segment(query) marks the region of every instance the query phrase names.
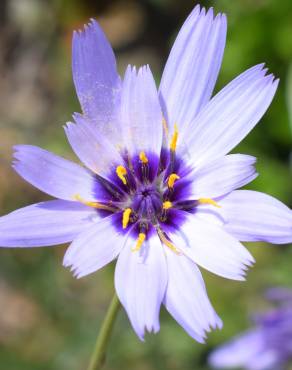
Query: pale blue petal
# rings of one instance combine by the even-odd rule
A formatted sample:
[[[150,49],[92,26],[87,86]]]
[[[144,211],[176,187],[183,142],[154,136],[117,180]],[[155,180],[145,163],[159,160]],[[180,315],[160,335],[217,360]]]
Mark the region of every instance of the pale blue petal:
[[[143,66],[137,73],[135,68],[128,67],[124,79],[122,92],[121,119],[123,123],[123,129],[124,143],[130,154],[136,154],[144,150],[146,154],[150,152],[159,156],[161,150],[163,129],[162,122],[162,115],[154,79],[148,66]]]
[[[278,83],[272,75],[265,76],[266,70],[262,70],[262,65],[258,65],[248,70],[230,83],[206,104],[189,127],[189,130],[185,130],[180,140],[182,152],[186,150],[195,165],[199,165],[213,159],[218,158],[226,154],[234,148],[253,128],[261,118],[269,106],[275,93]]]
[[[213,308],[208,298],[202,275],[196,265],[185,256],[176,254],[166,247],[165,251],[167,259],[168,278],[168,282],[164,300],[165,307],[173,317],[183,328],[189,335],[199,342],[203,343],[207,332],[212,328],[222,328],[222,323]]]
[[[38,147],[27,145],[19,145],[14,147],[15,151],[14,156],[15,160],[13,164],[15,171],[27,181],[42,191],[54,197],[66,200],[74,200],[76,195],[77,194],[84,199],[88,201],[94,201],[95,199],[93,195],[94,185],[94,179],[92,174],[82,167],[74,163]]]
[[[254,180],[257,175],[254,165],[256,161],[256,158],[251,156],[239,154],[230,154],[232,155],[227,155],[202,166],[202,167],[193,170],[189,177],[192,178],[192,184],[189,197],[192,199],[207,198],[214,198],[219,197],[245,185]]]
[[[200,6],[196,6],[185,22],[180,31],[173,46],[164,70],[160,86],[160,98],[165,117],[171,128],[176,122],[181,131],[190,124],[196,115],[200,110],[209,100],[215,84],[221,64],[225,45],[226,35],[226,18],[224,14],[218,14],[214,20],[213,9],[211,9],[206,13],[204,8],[200,9]]]
[[[98,217],[95,210],[78,203],[60,200],[54,200],[31,205],[17,210],[5,216],[0,217],[0,247],[34,247],[54,245],[70,242],[80,233],[90,226]]]
[[[214,350],[211,354],[208,359],[209,364],[214,368],[218,369],[222,369],[247,368],[248,364],[252,363],[253,359],[258,356],[263,352],[265,348],[265,344],[263,332],[259,330],[250,330],[218,348]],[[262,370],[265,368],[259,368]]]
[[[278,244],[292,243],[292,211],[280,201],[266,194],[260,192],[245,190],[239,190],[233,192],[222,199],[220,202],[221,207],[220,212],[226,220],[225,230],[233,235],[241,241],[263,241]]]
[[[194,214],[189,214],[185,223],[180,228],[176,234],[171,235],[171,239],[175,246],[190,258],[197,264],[213,273],[223,277],[235,280],[244,280],[245,275],[247,268],[255,261],[246,248],[233,237],[226,232],[222,227],[202,219]]]
[[[143,340],[145,331],[157,333],[159,330],[159,313],[162,300],[164,296],[167,283],[167,270],[165,256],[163,252],[163,247],[156,233],[144,244],[139,252],[133,252],[132,249],[135,245],[135,240],[129,238],[126,244],[121,252],[117,262],[115,274],[115,285],[118,296],[128,315],[134,330],[140,339]]]
[[[63,266],[70,267],[74,271],[74,275],[78,278],[85,276],[94,272],[108,264],[117,257],[125,242],[126,238],[121,231],[117,230],[114,225],[116,221],[116,214],[100,219],[100,220],[82,233],[75,239],[68,249],[64,257]]]
[[[85,118],[80,115],[76,115],[74,116],[76,123],[68,123],[65,129],[67,137],[74,151],[83,163],[94,172],[106,178],[112,173],[117,165],[122,165],[124,162],[120,154],[111,141],[105,136],[101,135],[97,127],[88,122]]]
[[[72,63],[73,77],[77,94],[83,111],[93,122],[97,122],[110,123],[115,113],[115,107],[119,104],[120,92],[120,79],[117,72],[115,57],[111,47],[104,33],[95,20],[91,20],[89,24],[85,26],[83,31],[75,31],[73,35],[72,46]]]

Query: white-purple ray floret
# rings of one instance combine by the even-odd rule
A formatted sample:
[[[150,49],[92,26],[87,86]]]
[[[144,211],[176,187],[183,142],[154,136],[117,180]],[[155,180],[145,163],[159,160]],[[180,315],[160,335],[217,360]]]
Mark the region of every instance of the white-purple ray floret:
[[[276,287],[267,292],[267,297],[277,303],[277,307],[261,313],[256,313],[253,318],[253,327],[245,332],[238,335],[229,342],[215,349],[209,356],[209,363],[213,369],[230,369],[239,368],[249,370],[267,370],[284,369],[286,364],[290,362],[292,358],[292,290],[285,288]]]
[[[203,343],[207,331],[222,325],[209,300],[198,265],[216,274],[229,279],[244,280],[247,268],[255,261],[241,241],[264,241],[279,244],[292,242],[292,211],[278,200],[259,192],[237,189],[247,184],[257,176],[254,157],[241,154],[228,154],[254,127],[270,105],[278,84],[273,75],[268,75],[262,64],[249,68],[211,98],[221,64],[226,38],[226,18],[224,14],[214,16],[212,8],[207,11],[197,6],[186,20],[178,35],[166,64],[158,92],[149,67],[128,67],[122,80],[119,76],[113,51],[98,23],[93,20],[80,31],[74,32],[72,53],[73,79],[83,113],[74,113],[72,122],[67,123],[65,130],[70,145],[84,166],[79,165],[34,146],[20,145],[15,147],[13,167],[19,175],[39,189],[58,199],[25,207],[0,218],[0,245],[4,247],[30,247],[54,245],[71,242],[64,257],[64,265],[70,267],[78,278],[94,272],[117,258],[115,274],[115,288],[136,333],[143,340],[145,332],[159,331],[159,312],[162,304],[189,335]]]

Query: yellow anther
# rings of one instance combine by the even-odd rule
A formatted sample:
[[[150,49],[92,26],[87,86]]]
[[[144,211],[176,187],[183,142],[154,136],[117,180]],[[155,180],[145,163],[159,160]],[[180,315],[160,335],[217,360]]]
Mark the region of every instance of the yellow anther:
[[[132,212],[131,208],[126,208],[123,213],[122,224],[124,230],[128,225],[130,217],[131,212]]]
[[[174,126],[174,132],[171,139],[170,148],[172,152],[173,150],[173,153],[176,149],[178,137],[178,129],[176,123]]]
[[[173,188],[174,186],[175,181],[181,178],[177,175],[178,174],[173,173],[169,176],[168,181],[168,186],[169,188]]]
[[[143,162],[142,163],[146,164],[148,163],[148,159],[144,151],[141,151],[139,155],[139,159]]]
[[[163,202],[163,209],[167,210],[168,209],[172,208],[172,202],[168,201],[164,201],[166,202]]]
[[[128,184],[127,183],[127,181],[125,175],[127,175],[127,171],[126,168],[120,165],[118,167],[117,165],[116,172],[117,176],[120,178],[124,185]]]
[[[162,241],[162,243],[166,245],[169,248],[175,253],[179,255],[180,254],[182,253],[174,246],[174,244],[169,241],[165,236],[162,230],[158,229],[157,231],[161,241]]]
[[[87,201],[82,198],[79,194],[75,194],[73,198],[83,204],[87,206],[92,207],[97,209],[101,209],[111,211],[115,211],[116,209],[105,204],[102,204],[97,202]]]
[[[218,208],[222,208],[221,207],[217,202],[210,198],[199,198],[198,201],[199,204],[209,204],[214,206]]]
[[[136,244],[137,245],[133,248],[132,249],[133,252],[139,251],[141,248],[145,240],[146,236],[146,234],[144,233],[139,233],[138,238]]]

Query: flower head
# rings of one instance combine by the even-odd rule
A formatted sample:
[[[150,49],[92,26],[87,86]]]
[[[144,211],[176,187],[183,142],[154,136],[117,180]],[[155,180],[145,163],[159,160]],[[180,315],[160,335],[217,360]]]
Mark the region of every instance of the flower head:
[[[117,293],[138,336],[142,339],[145,331],[159,331],[159,308],[162,303],[183,328],[195,339],[202,342],[209,328],[221,327],[221,322],[211,305],[197,264],[216,274],[230,279],[243,280],[247,267],[253,263],[253,258],[240,242],[261,240],[277,243],[292,242],[292,215],[290,210],[280,202],[264,194],[236,189],[256,178],[255,157],[239,154],[227,155],[253,128],[267,109],[274,95],[278,82],[259,64],[239,76],[211,99],[212,93],[221,63],[226,38],[226,18],[221,13],[214,17],[212,8],[208,12],[197,6],[185,22],[175,42],[164,70],[159,90],[157,90],[149,67],[128,67],[123,80],[119,77],[113,52],[102,31],[94,20],[73,35],[73,78],[83,114],[74,114],[73,121],[66,125],[65,130],[69,142],[85,168],[36,147],[24,145],[15,147],[14,168],[23,178],[41,190],[59,199],[26,207],[0,218],[0,245],[11,247],[52,245],[73,241],[64,256],[64,266],[70,266],[77,278],[88,275],[117,258],[115,285]]]
[[[223,369],[240,367],[249,370],[267,370],[282,369],[282,366],[291,361],[292,355],[292,290],[281,288],[274,288],[266,294],[279,305],[278,307],[263,313],[255,315],[253,321],[254,327],[238,336],[228,343],[214,350],[209,357],[209,362],[212,367]]]

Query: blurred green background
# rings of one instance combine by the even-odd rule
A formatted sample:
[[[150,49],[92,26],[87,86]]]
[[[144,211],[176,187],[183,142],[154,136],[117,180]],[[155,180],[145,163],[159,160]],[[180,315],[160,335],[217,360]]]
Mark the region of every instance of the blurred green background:
[[[149,63],[158,82],[171,45],[183,21],[197,2],[185,0],[102,1],[68,0],[0,0],[0,214],[49,198],[28,185],[13,172],[10,166],[12,145],[21,143],[38,145],[75,160],[65,139],[62,125],[71,118],[72,112],[80,110],[71,79],[71,37],[73,29],[80,28],[92,16],[100,22],[115,49],[121,75],[128,63],[139,65]],[[66,246],[25,250],[0,249],[0,370],[82,370],[86,368],[100,324],[113,291],[113,265],[86,278],[76,280],[60,265]],[[292,91],[292,0],[217,0],[200,2],[205,6],[214,6],[216,12],[226,12],[229,24],[226,51],[216,91],[242,71],[255,64],[265,61],[269,68],[281,81],[277,94],[265,117],[236,151],[257,156],[260,175],[249,188],[265,191],[292,206],[291,171]],[[248,326],[248,313],[266,308],[261,294],[266,287],[277,285],[292,286],[292,248],[288,246],[270,246],[259,243],[249,247],[258,262],[250,272],[246,283],[228,281],[204,272],[210,298],[224,322],[224,330],[210,333],[206,346],[196,343],[162,310],[161,329],[159,335],[147,335],[145,343],[141,343],[134,334],[124,312],[120,313],[114,332],[105,369],[174,370],[208,369],[206,359],[210,350]]]

